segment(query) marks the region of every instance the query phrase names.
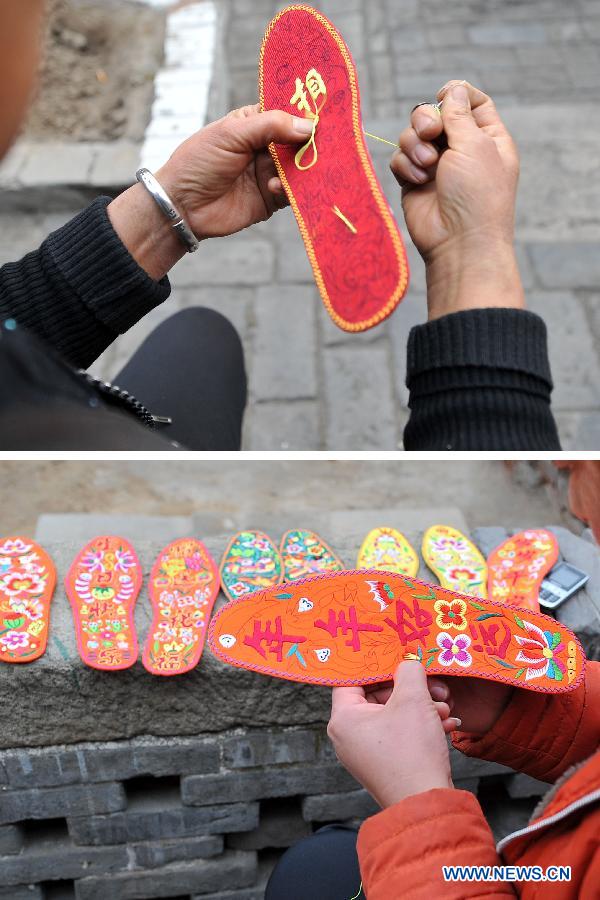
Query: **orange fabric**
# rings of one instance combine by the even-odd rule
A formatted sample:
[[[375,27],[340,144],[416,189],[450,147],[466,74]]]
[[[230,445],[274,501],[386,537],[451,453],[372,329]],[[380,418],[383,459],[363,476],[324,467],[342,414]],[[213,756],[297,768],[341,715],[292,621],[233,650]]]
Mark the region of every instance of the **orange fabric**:
[[[11,663],[26,663],[34,661],[43,655],[47,646],[50,617],[50,607],[56,583],[56,570],[48,554],[36,543],[27,538],[17,536],[0,538],[0,661]]]
[[[367,820],[359,832],[358,852],[365,893],[369,900],[426,900],[438,896],[444,900],[462,900],[473,897],[489,900],[518,897],[524,900],[598,900],[600,880],[600,801],[528,835],[510,840],[499,855],[477,799],[466,792],[448,789],[431,791],[408,798]],[[583,763],[559,788],[535,821],[540,823],[600,789],[600,663],[588,663],[585,681],[577,690],[565,695],[542,695],[516,690],[508,706],[493,729],[483,737],[455,733],[454,746],[470,755],[499,762],[544,780],[555,780],[576,763]],[[442,865],[479,865],[501,865],[571,866],[571,883],[493,883],[475,882],[445,883],[442,877]]]
[[[544,529],[530,529],[518,533],[507,539],[492,552],[488,559],[488,595],[492,600],[535,611],[540,609],[539,594],[542,581],[557,561],[559,553],[558,542],[552,532]]]
[[[347,46],[330,21],[315,9],[300,4],[281,11],[268,26],[260,54],[259,91],[261,110],[279,109],[314,121],[313,133],[303,147],[271,144],[270,150],[299,227],[325,308],[337,325],[346,331],[359,332],[377,325],[393,312],[408,288],[408,264],[399,228],[380,186],[365,142],[356,70]]]
[[[226,663],[285,679],[327,685],[365,684],[389,680],[400,662],[406,658],[421,659],[429,674],[478,676],[543,692],[562,692],[575,689],[584,672],[584,655],[573,633],[552,618],[450,591],[406,576],[372,570],[329,573],[284,583],[240,597],[223,608],[212,620],[208,636],[214,653]]]

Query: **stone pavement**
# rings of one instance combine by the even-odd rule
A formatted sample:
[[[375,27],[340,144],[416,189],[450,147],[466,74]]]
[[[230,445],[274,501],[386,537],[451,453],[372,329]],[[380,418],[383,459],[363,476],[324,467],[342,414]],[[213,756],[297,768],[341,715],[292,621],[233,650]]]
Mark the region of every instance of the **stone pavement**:
[[[591,111],[600,81],[600,0],[510,0],[351,0],[326,0],[311,4],[331,16],[349,44],[358,65],[366,129],[394,141],[406,123],[412,105],[431,96],[451,77],[469,79],[492,94],[518,143],[523,161],[518,211],[518,252],[530,307],[548,322],[555,387],[554,402],[564,449],[600,449],[600,264],[597,249],[600,238],[600,124]],[[154,325],[175,311],[197,303],[221,309],[239,329],[245,345],[250,381],[250,405],[245,423],[245,449],[394,449],[402,446],[402,431],[408,415],[404,382],[406,339],[411,326],[425,319],[424,270],[413,246],[407,246],[412,267],[412,284],[404,303],[388,322],[361,336],[349,335],[335,328],[322,308],[294,219],[288,210],[245,233],[204,245],[173,272],[173,298],[114,344],[93,368],[94,373],[110,378]],[[221,101],[212,103],[213,114],[256,100],[256,56],[265,25],[279,5],[270,0],[220,0],[221,35],[216,63]],[[0,263],[31,248],[73,210],[60,213],[0,215]],[[388,147],[373,142],[372,151],[386,194],[402,222],[398,189],[388,169]],[[379,402],[371,402],[374,384]]]

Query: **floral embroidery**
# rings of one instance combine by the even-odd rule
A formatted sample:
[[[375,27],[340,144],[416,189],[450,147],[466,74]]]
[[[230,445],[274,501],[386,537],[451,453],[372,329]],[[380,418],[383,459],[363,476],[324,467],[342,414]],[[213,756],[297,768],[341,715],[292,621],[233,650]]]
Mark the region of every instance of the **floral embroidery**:
[[[359,553],[357,565],[358,569],[378,569],[414,576],[418,573],[419,561],[416,553],[404,535],[395,529],[380,527],[372,530],[364,540]]]
[[[456,664],[464,668],[470,667],[472,662],[472,657],[468,650],[471,644],[471,640],[469,636],[465,634],[460,634],[453,636],[446,632],[441,632],[437,637],[436,641],[441,650],[438,656],[438,662],[442,665],[447,667],[453,664]]]
[[[436,619],[436,626],[442,629],[447,628],[452,628],[461,631],[466,629],[468,622],[466,617],[467,605],[463,600],[459,599],[449,601],[437,600],[434,604],[434,609],[437,614]]]
[[[55,582],[55,572],[51,561],[42,549],[19,538],[6,538],[1,540],[0,575],[0,659],[7,662],[32,661],[42,655],[46,648],[48,632],[48,613]]]
[[[489,598],[501,602],[506,602],[513,606],[530,609],[534,611],[539,611],[539,593],[541,582],[546,574],[554,565],[558,557],[558,544],[552,532],[541,529],[520,532],[503,542],[489,557]]]
[[[515,635],[515,639],[521,648],[515,658],[515,662],[526,663],[525,679],[529,680],[546,676],[553,680],[561,681],[566,671],[566,665],[557,657],[565,648],[562,642],[560,633],[543,630],[524,619],[523,624],[528,636]]]
[[[314,574],[343,570],[343,564],[328,546],[320,537],[311,531],[297,530],[291,530],[282,538],[281,547],[281,553],[284,569],[284,577],[286,581],[293,581]]]
[[[95,538],[80,553],[71,567],[66,580],[66,588],[73,611],[80,650],[83,661],[91,667],[104,670],[124,669],[134,664],[137,655],[137,640],[133,618],[133,609],[141,584],[141,568],[134,551],[124,539],[111,536]]]
[[[423,538],[423,555],[430,569],[435,573],[443,587],[464,594],[485,598],[487,593],[487,565],[482,555],[472,542],[463,534],[450,526],[435,525],[428,529]]]
[[[224,592],[231,600],[278,584],[282,577],[282,561],[278,550],[268,536],[260,532],[246,531],[239,533],[233,538],[224,554],[221,566],[221,579]]]
[[[153,621],[143,656],[143,665],[153,674],[174,675],[189,671],[197,665],[205,643],[206,627],[219,587],[219,579],[215,563],[203,544],[195,539],[183,539],[174,542],[163,550],[154,564],[150,578],[149,591],[154,611]]]

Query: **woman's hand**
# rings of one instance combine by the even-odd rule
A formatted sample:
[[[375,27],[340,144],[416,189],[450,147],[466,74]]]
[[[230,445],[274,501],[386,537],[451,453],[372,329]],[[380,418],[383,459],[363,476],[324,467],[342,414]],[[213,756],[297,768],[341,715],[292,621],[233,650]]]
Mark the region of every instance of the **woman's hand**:
[[[428,679],[431,697],[445,701],[455,716],[459,717],[461,731],[483,735],[493,727],[510,701],[514,691],[513,687],[474,677],[455,677],[444,680],[434,676]]]
[[[432,701],[424,668],[419,662],[407,661],[398,666],[394,679],[394,689],[383,706],[374,692],[367,696],[362,687],[333,688],[332,711],[328,732],[340,762],[366,789],[383,809],[409,796],[435,788],[452,788],[449,754],[445,734],[457,727],[457,720],[449,716],[450,709],[446,703]]]
[[[199,239],[228,235],[268,218],[278,209],[288,204],[268,148],[269,143],[296,144],[307,140],[312,131],[312,121],[280,111],[259,112],[258,106],[248,106],[233,112],[202,129],[182,144],[163,167],[156,172],[156,177]],[[112,201],[108,209],[111,221],[120,238],[138,263],[156,280],[161,279],[186,252],[168,221],[142,186],[136,185]]]
[[[267,150],[269,143],[293,144],[306,141],[312,132],[312,120],[293,116],[282,111],[259,112],[259,106],[248,106],[232,112],[220,120],[208,125],[181,145],[156,175],[186,217],[198,238],[225,236],[267,219],[287,202],[271,156]]]
[[[437,95],[443,101],[441,113],[433,105],[419,106],[411,114],[411,126],[402,133],[391,167],[403,190],[403,205],[408,229],[427,266],[428,299],[430,318],[465,309],[489,306],[524,307],[524,297],[514,251],[514,225],[516,194],[519,172],[519,158],[514,142],[501,120],[491,99],[484,93],[464,82],[450,82]],[[442,153],[433,143],[444,131],[449,148]]]

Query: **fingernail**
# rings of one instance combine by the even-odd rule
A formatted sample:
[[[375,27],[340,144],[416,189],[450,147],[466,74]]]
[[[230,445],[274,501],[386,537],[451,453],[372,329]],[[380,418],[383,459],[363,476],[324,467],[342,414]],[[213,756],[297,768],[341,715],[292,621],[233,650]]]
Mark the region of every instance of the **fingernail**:
[[[415,155],[419,162],[426,165],[430,163],[435,159],[435,155],[434,151],[430,148],[422,144],[417,144],[414,151]]]
[[[460,728],[462,724],[462,720],[460,718],[456,718],[455,716],[454,720],[456,724],[456,729],[460,729]]]
[[[467,87],[463,84],[456,84],[449,89],[449,94],[453,100],[461,106],[465,107],[469,107],[469,97]]]
[[[435,685],[430,688],[431,695],[434,700],[441,701],[446,701],[449,692],[447,687],[442,685]]]
[[[420,182],[424,182],[428,180],[428,174],[423,170],[415,165],[411,164],[410,169],[415,179]]]
[[[293,116],[293,121],[294,129],[300,133],[308,135],[312,133],[313,129],[313,120],[297,117]]]

